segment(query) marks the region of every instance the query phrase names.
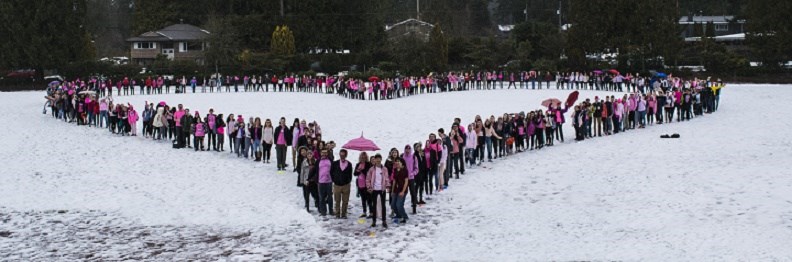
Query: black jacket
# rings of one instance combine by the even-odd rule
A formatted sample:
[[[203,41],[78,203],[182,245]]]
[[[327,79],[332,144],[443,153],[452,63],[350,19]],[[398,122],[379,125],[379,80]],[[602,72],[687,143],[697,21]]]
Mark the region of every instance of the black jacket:
[[[284,138],[287,146],[291,146],[292,142],[292,134],[291,130],[287,127],[284,128]],[[281,130],[282,127],[279,125],[274,129],[274,141],[277,143],[278,138],[280,134]]]
[[[354,167],[353,163],[347,160],[347,165],[345,169],[341,169],[340,160],[333,162],[331,166],[331,176],[332,180],[335,185],[340,186],[348,185],[351,181]]]

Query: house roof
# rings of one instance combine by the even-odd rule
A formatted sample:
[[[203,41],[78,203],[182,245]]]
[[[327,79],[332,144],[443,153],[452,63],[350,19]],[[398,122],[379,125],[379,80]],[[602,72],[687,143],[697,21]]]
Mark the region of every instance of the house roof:
[[[422,26],[434,27],[434,25],[430,23],[419,20],[412,18],[396,23],[392,25],[386,25],[384,30],[388,31],[396,27],[408,24],[414,24]]]
[[[703,23],[712,22],[715,24],[726,24],[734,21],[734,16],[683,16],[678,20],[679,24],[686,24]],[[739,19],[737,22],[741,22]]]
[[[746,33],[737,33],[739,34],[734,34],[718,36],[713,37],[713,40],[717,42],[725,42],[740,41],[744,41],[746,37]],[[688,37],[684,39],[687,42],[694,42],[701,41],[701,37]]]
[[[187,24],[174,24],[159,30],[146,32],[136,37],[127,38],[127,41],[132,42],[149,41],[153,42],[166,41],[188,41],[206,39],[210,34],[210,32],[195,26]]]

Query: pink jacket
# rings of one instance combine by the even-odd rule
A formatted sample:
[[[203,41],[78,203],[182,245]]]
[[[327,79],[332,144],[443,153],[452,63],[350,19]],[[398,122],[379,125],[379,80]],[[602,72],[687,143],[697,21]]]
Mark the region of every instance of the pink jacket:
[[[369,170],[366,177],[366,187],[370,190],[374,190],[374,178],[376,171],[377,167],[376,166],[372,166]],[[385,166],[380,166],[379,168],[381,169],[382,175],[382,191],[389,191],[390,186],[390,182],[387,168],[383,167]]]
[[[196,123],[195,126],[195,136],[198,137],[202,137],[205,135],[204,124],[205,123]]]
[[[128,116],[127,119],[130,124],[134,124],[138,121],[138,117],[137,113],[134,109],[130,108],[128,112]]]

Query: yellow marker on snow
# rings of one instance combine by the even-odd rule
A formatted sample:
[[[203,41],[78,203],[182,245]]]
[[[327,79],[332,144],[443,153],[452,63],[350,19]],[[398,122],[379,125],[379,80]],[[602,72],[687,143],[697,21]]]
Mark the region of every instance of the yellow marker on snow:
[[[375,232],[374,231],[370,231],[369,234],[369,236],[373,238],[374,236],[375,238]]]
[[[362,224],[366,223],[366,220],[362,218],[358,219],[357,222],[358,224]]]

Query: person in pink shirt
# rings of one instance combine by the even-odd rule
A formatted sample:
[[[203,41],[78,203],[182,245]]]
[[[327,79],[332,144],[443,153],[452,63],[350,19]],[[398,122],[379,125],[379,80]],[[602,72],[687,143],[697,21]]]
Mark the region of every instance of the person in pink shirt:
[[[277,167],[279,171],[285,170],[286,164],[286,153],[288,146],[291,146],[292,140],[292,133],[286,125],[286,121],[285,117],[281,117],[279,122],[279,126],[275,128],[274,133],[276,143],[276,149]]]

